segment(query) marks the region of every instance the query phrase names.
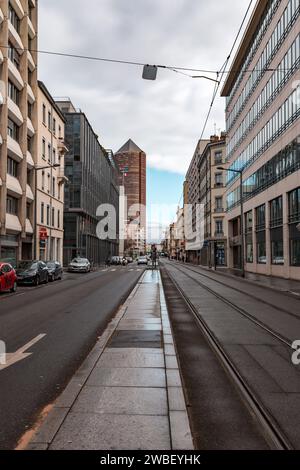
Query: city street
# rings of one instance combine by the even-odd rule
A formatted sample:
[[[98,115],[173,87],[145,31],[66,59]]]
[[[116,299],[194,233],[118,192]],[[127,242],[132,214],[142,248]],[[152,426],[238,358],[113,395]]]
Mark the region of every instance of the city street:
[[[45,406],[49,405],[61,392],[90,350],[118,307],[126,298],[129,292],[133,288],[143,271],[134,264],[126,267],[111,267],[87,274],[74,274],[66,273],[63,280],[36,287],[19,287],[16,294],[0,294],[0,324],[1,340],[6,342],[8,355],[20,351],[14,357],[13,363],[5,368],[0,368],[1,405],[0,410],[0,449],[13,449],[22,435],[32,426]],[[24,346],[31,343],[25,351]],[[26,353],[31,353],[26,357]]]

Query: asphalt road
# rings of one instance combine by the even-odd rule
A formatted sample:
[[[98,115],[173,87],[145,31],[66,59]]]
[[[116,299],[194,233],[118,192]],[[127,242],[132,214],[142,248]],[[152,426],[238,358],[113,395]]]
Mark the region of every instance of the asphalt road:
[[[35,422],[41,411],[59,395],[105,328],[120,304],[124,301],[142,273],[143,268],[138,269],[135,264],[127,267],[118,267],[87,274],[66,274],[64,280],[34,288],[28,287],[19,288],[17,294],[0,294],[0,339],[6,343],[7,353],[14,353],[28,343],[41,335],[45,335],[26,350],[32,354],[4,369],[0,369],[0,449],[14,449],[20,438]]]

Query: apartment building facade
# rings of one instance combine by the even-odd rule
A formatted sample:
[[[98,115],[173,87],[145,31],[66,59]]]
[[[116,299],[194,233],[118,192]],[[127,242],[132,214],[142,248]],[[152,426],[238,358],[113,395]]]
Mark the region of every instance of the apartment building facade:
[[[97,235],[97,227],[99,220],[97,216],[97,209],[102,204],[112,204],[115,208],[117,219],[118,217],[118,204],[119,196],[117,167],[112,153],[105,150],[100,144],[98,138],[86,116],[82,111],[75,108],[68,98],[55,101],[65,119],[65,141],[68,151],[65,157],[65,175],[69,181],[65,188],[64,213],[64,244],[63,257],[65,266],[77,255],[87,258],[95,265],[99,265],[111,256],[118,255],[118,242],[117,233],[115,239],[99,239]]]
[[[34,225],[34,169],[36,161],[37,145],[36,135],[37,125],[37,53],[37,0],[0,0],[0,129],[0,254],[0,258],[9,261],[15,265],[19,259],[31,259],[33,255]]]
[[[63,228],[64,208],[64,185],[67,181],[64,172],[64,158],[67,148],[64,141],[65,125],[65,120],[63,115],[43,82],[38,81],[38,130],[37,130],[38,142],[37,164],[36,171],[36,188],[35,199],[36,203],[35,252],[34,258],[44,260],[54,260],[63,263],[63,238],[64,232]]]
[[[223,266],[227,265],[227,225],[225,219],[225,176],[220,168],[226,167],[225,159],[226,151],[226,136],[223,132],[220,137],[215,135],[210,137],[210,141],[203,150],[198,163],[199,173],[199,201],[203,208],[203,227],[204,240],[203,245],[199,252],[199,264],[210,267]]]
[[[209,141],[210,140],[202,140],[198,142],[186,175],[184,186],[185,217],[186,233],[185,232],[186,241],[185,248],[187,261],[195,263],[199,263],[199,255],[203,240],[199,240],[199,235],[196,237],[199,227],[197,227],[197,220],[199,220],[200,215],[199,211],[200,197],[199,160],[200,161],[202,153]]]
[[[229,267],[238,268],[244,263],[246,271],[263,274],[295,279],[300,279],[300,234],[299,230],[300,216],[300,118],[299,74],[300,56],[300,0],[258,0],[234,60],[221,95],[226,97],[226,116],[228,140],[227,151],[228,170],[242,171],[243,190],[240,194],[238,173],[227,171],[227,215],[229,235]],[[241,195],[244,203],[244,235],[240,238],[240,205]],[[242,242],[245,248],[245,258],[241,260]]]

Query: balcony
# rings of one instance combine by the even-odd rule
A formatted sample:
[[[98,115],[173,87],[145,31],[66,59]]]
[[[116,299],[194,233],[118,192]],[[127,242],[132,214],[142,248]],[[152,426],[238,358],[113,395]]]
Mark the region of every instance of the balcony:
[[[70,181],[68,179],[65,175],[64,172],[64,168],[59,168],[58,170],[58,174],[57,178],[58,182],[59,185],[66,184]]]
[[[220,238],[224,238],[224,232],[222,231],[218,231],[214,233],[214,237],[218,239]]]
[[[34,196],[31,188],[27,183],[26,188],[26,195],[27,201],[32,202],[34,200]]]
[[[11,231],[15,233],[19,233],[22,232],[22,229],[18,216],[11,214],[6,213],[6,229]]]
[[[24,82],[20,73],[16,66],[13,63],[9,58],[8,61],[8,74],[10,79],[19,90],[22,90],[24,87]]]
[[[22,114],[18,105],[9,97],[7,98],[8,110],[8,114],[11,119],[19,126],[20,126],[23,124],[24,120]]]
[[[35,70],[36,66],[32,55],[30,51],[28,49],[27,53],[28,65],[29,70],[32,72]]]
[[[33,234],[33,228],[31,223],[29,219],[27,217],[26,222],[25,228],[26,234]]]
[[[7,174],[6,181],[7,191],[12,195],[17,197],[21,197],[23,193],[19,180],[15,177],[11,175]]]
[[[10,21],[8,23],[9,34],[9,38],[14,47],[16,48],[20,56],[24,51],[24,47],[23,43],[19,34],[14,27]]]
[[[214,212],[217,213],[223,213],[224,212],[224,208],[222,207],[215,207]]]
[[[30,137],[34,136],[35,132],[31,119],[28,116],[27,119],[27,132]]]
[[[20,0],[10,0],[10,2],[12,6],[16,12],[18,16],[20,19],[24,17],[25,13]]]
[[[68,153],[69,150],[65,143],[64,139],[63,138],[59,138],[58,140],[58,144],[57,147],[60,154],[63,155],[67,153]]]
[[[31,169],[34,167],[34,162],[31,154],[28,150],[26,156],[27,166],[30,170]]]
[[[21,161],[23,158],[23,154],[20,146],[18,142],[8,135],[7,136],[7,147],[8,155],[14,158],[18,161]]]
[[[31,20],[28,15],[27,20],[28,18],[28,33],[30,38],[32,39],[36,36],[36,32],[33,25]]]
[[[27,90],[28,100],[30,104],[33,104],[35,101],[36,100],[32,89],[30,85],[28,83],[27,85]]]

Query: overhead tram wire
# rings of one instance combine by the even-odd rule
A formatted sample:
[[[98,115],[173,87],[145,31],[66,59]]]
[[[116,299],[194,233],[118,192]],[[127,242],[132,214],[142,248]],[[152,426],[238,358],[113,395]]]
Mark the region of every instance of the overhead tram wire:
[[[109,58],[68,53],[56,51],[15,47],[15,49],[24,52],[30,52],[39,54],[50,55],[60,57],[70,58],[102,62],[119,64],[123,65],[140,66],[142,67],[149,64],[145,62],[141,62],[128,60],[124,60]],[[220,73],[221,69],[219,71],[210,69],[187,67],[177,66],[173,66],[158,64],[160,65],[154,65],[158,68],[168,70],[182,74],[192,78],[196,77],[183,72],[192,72],[214,74]],[[265,68],[264,70],[256,69],[256,71],[268,71],[273,72],[277,70],[284,72],[290,70],[290,68],[283,69],[273,68]],[[222,73],[227,74],[231,72],[239,73],[242,69],[228,69],[225,68]],[[253,72],[255,69],[245,69],[244,72]],[[0,48],[9,48],[9,45],[0,45]]]

